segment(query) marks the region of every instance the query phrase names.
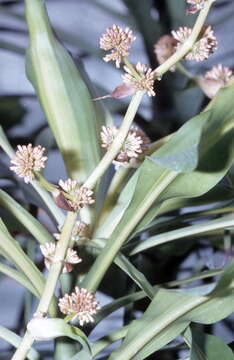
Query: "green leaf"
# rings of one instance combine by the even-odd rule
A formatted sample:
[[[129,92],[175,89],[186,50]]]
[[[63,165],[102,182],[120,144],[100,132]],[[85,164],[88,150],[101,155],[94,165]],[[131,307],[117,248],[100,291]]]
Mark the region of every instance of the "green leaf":
[[[179,330],[184,326],[184,329],[192,321],[208,324],[216,322],[228,316],[234,309],[234,261],[227,268],[218,283],[216,288],[209,294],[205,296],[191,296],[180,293],[176,291],[159,290],[145,313],[141,319],[137,320],[131,324],[123,345],[109,358],[112,360],[121,358],[128,360],[133,358],[138,360],[143,359],[146,354],[148,355],[156,351],[170,341],[179,334]],[[144,329],[143,332],[138,329]]]
[[[24,274],[4,264],[0,263],[0,272],[10,277],[16,281],[31,292],[33,294],[38,297],[39,297],[40,293],[37,290]]]
[[[110,237],[105,247],[97,258],[95,262],[86,276],[83,283],[91,289],[95,290],[111,263],[124,243],[133,232],[149,224],[158,213],[163,202],[172,198],[195,197],[200,196],[207,192],[219,182],[224,176],[232,164],[234,155],[234,108],[232,99],[234,95],[234,83],[222,89],[209,105],[206,111],[196,117],[188,122],[193,124],[197,120],[199,125],[202,118],[205,122],[199,146],[199,160],[197,168],[193,171],[189,173],[180,173],[163,168],[147,158],[133,176],[125,187],[119,199],[119,202],[104,222],[107,226],[104,229],[104,223],[97,233],[100,238]],[[186,139],[191,137],[190,126],[186,124],[184,135]],[[165,146],[170,149],[170,143],[173,142],[174,135],[169,140],[160,150]],[[157,156],[158,150],[152,155]],[[110,228],[112,232],[108,231]]]
[[[181,134],[182,128],[187,144],[189,139],[193,138],[194,124],[197,122],[199,128],[202,117],[204,121],[203,129],[199,146],[199,160],[197,168],[193,171],[189,173],[181,173],[169,184],[157,201],[153,205],[147,213],[142,214],[142,219],[135,228],[135,232],[148,224],[158,213],[163,202],[169,200],[172,205],[174,197],[176,202],[180,198],[188,198],[201,196],[207,192],[217,184],[224,176],[233,162],[234,150],[234,108],[232,100],[234,93],[234,84],[222,89],[209,105],[209,109],[192,119],[179,130]],[[142,211],[142,207],[146,200],[147,196],[152,198],[154,191],[163,180],[169,178],[170,174],[164,169],[147,158],[139,169],[130,180],[123,191],[123,195],[119,200],[122,211],[113,235],[119,234],[126,224],[130,222],[133,216]],[[168,150],[168,156],[171,156],[171,150],[175,154],[177,150],[170,145],[175,143],[176,134],[171,139],[150,157],[154,157],[161,153],[166,154],[164,147]],[[111,218],[117,209],[113,209],[108,218]],[[176,145],[181,148],[181,144]],[[190,132],[190,123],[192,125]]]
[[[233,215],[228,215],[222,217],[218,219],[208,221],[204,221],[201,223],[174,230],[167,232],[161,233],[155,236],[150,237],[146,240],[142,241],[138,241],[131,244],[131,248],[130,255],[134,255],[135,254],[143,251],[150,248],[172,241],[179,239],[185,238],[199,234],[210,232],[220,229],[223,229],[234,226],[234,220]]]
[[[0,325],[0,338],[1,338],[7,342],[12,345],[16,348],[18,348],[19,344],[21,343],[22,339],[21,337],[17,335],[13,332],[6,328]],[[40,357],[38,353],[35,349],[31,348],[28,353],[26,357],[30,360],[39,360]]]
[[[44,3],[40,0],[26,0],[26,6],[25,11],[29,29],[30,41],[30,45],[27,54],[26,70],[29,78],[35,88],[41,104],[60,150],[63,156],[69,176],[76,178],[79,182],[83,182],[95,167],[99,161],[100,157],[100,146],[98,140],[100,125],[100,121],[104,119],[97,118],[92,100],[87,87],[68,52],[63,48],[54,35],[50,26]]]
[[[38,220],[34,218],[31,214],[12,198],[5,192],[2,190],[0,190],[0,205],[2,206],[12,214],[13,214],[20,223],[37,239],[39,243],[43,244],[47,242],[53,242],[54,240],[53,238],[47,230],[40,224]]]
[[[203,114],[192,119],[179,129],[172,138],[153,155],[149,159],[156,163],[164,168],[170,169],[179,172],[191,172],[197,167],[199,159],[199,146],[203,128],[205,124],[209,117],[209,113],[204,116],[204,114]]]
[[[51,319],[41,318],[33,318],[29,323],[27,327],[29,333],[33,336],[35,340],[40,341],[51,340],[60,337],[68,337],[72,339],[81,344],[85,351],[87,360],[92,360],[91,348],[88,340],[86,336],[83,331],[76,327],[68,324],[64,322],[64,320],[56,318]]]
[[[142,272],[140,272],[124,255],[120,254],[119,253],[115,259],[116,266],[117,264],[123,271],[127,273],[130,278],[132,278],[135,283],[145,292],[147,296],[151,299],[154,297],[156,291],[153,287],[148,281]]]
[[[26,277],[32,284],[33,286],[39,294],[42,294],[44,287],[45,283],[44,278],[41,273],[35,265],[31,260],[25,253],[15,239],[11,237],[11,236],[1,219],[0,220],[0,253],[8,260],[12,262]],[[50,307],[50,313],[55,315],[56,311],[57,303],[54,298]]]
[[[218,337],[204,333],[192,327],[191,330],[192,340],[191,347],[190,360],[221,360],[219,359],[226,360],[234,360],[234,356],[232,350]],[[188,332],[187,330],[184,335],[186,340]]]

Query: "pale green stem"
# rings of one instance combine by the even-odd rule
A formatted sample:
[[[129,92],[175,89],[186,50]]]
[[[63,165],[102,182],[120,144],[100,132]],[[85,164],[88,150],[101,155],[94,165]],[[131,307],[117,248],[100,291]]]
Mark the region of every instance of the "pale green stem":
[[[54,256],[55,261],[51,266],[45,286],[39,303],[36,312],[37,313],[47,314],[51,301],[52,300],[59,276],[63,267],[63,262],[66,255],[67,250],[69,246],[70,239],[77,215],[76,213],[68,212],[66,220],[62,230],[58,244],[56,248],[55,257]],[[19,347],[13,356],[12,360],[23,360],[26,356],[33,343],[34,340],[30,333],[27,331]]]
[[[127,57],[124,57],[123,59],[124,63],[126,66],[131,72],[135,77],[136,79],[140,79],[140,76],[133,65],[130,62]]]
[[[50,194],[42,187],[38,181],[34,180],[31,183],[33,187],[39,195],[45,204],[48,208],[55,219],[59,226],[61,226],[63,225],[65,220],[65,216],[60,208],[58,208]]]
[[[116,136],[109,149],[103,157],[97,166],[85,182],[83,186],[93,189],[99,179],[105,172],[116,156],[123,145],[129,130],[144,94],[142,91],[138,91],[132,98],[122,123]]]
[[[196,81],[196,77],[191,73],[179,62],[176,65],[176,69],[182,74],[186,76],[188,79]]]
[[[196,22],[194,26],[191,34],[189,37],[181,46],[171,57],[158,67],[155,70],[155,79],[162,76],[165,72],[169,70],[185,56],[191,50],[197,39],[200,33],[208,15],[210,8],[214,2],[216,0],[208,0],[205,5],[203,9],[200,12],[197,18]]]
[[[96,260],[90,271],[85,278],[82,284],[82,286],[86,287],[90,290],[94,291],[96,290],[104,275],[110,265],[121,247],[126,239],[147,211],[159,196],[176,177],[178,173],[167,171],[165,171],[162,176],[158,179],[157,184],[149,196],[147,196],[142,204],[141,208],[137,211],[135,213],[120,233],[116,234],[115,238],[108,241],[105,247]]]
[[[3,130],[2,126],[0,126],[0,145],[6,154],[11,158],[13,158],[15,155],[15,153],[8,140]]]

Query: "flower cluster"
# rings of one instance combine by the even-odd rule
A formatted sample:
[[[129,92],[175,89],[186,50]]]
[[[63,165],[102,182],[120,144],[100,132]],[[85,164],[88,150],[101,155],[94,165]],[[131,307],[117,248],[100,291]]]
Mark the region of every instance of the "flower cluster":
[[[159,65],[163,64],[164,62],[174,54],[176,48],[177,42],[177,41],[173,36],[169,35],[163,35],[154,46],[154,52],[158,61]],[[174,66],[169,70],[174,71],[175,71],[175,66]]]
[[[185,57],[185,59],[189,60],[202,61],[208,59],[208,58],[217,48],[217,41],[213,31],[210,26],[203,26],[203,28],[200,34],[198,41],[194,44],[192,49],[191,50]],[[192,28],[188,27],[181,27],[176,31],[172,31],[172,35],[177,42],[176,50],[177,49],[179,49],[184,42],[188,39],[192,32]]]
[[[34,171],[39,171],[45,167],[45,163],[48,157],[44,156],[45,148],[39,145],[33,148],[31,144],[26,145],[18,145],[15,157],[10,162],[14,165],[9,168],[13,171],[20,177],[24,178],[25,183],[29,183],[35,179]]]
[[[100,48],[105,50],[107,51],[111,50],[111,53],[106,55],[103,60],[107,62],[112,60],[116,62],[116,66],[118,69],[123,58],[129,55],[129,50],[133,41],[135,41],[136,37],[132,35],[132,31],[128,28],[127,27],[124,31],[120,26],[114,24],[112,27],[106,29],[106,33],[103,34],[100,39]]]
[[[126,66],[124,66],[126,73],[122,76],[124,83],[133,87],[136,91],[138,90],[145,91],[150,96],[154,96],[156,95],[154,91],[154,72],[151,68],[147,68],[147,66],[146,65],[139,62],[138,62],[135,67],[136,73],[139,75],[137,76]]]
[[[65,180],[67,181],[59,180],[59,186],[61,190],[65,192],[65,196],[67,203],[70,207],[72,211],[78,211],[84,207],[85,205],[89,205],[94,203],[94,199],[92,198],[93,192],[93,191],[83,186],[79,187],[79,186],[76,180],[69,179]]]
[[[60,261],[60,259],[56,259],[55,255],[57,247],[60,245],[51,242],[49,242],[39,246],[44,257],[44,262],[48,270],[53,262]],[[68,248],[66,256],[63,262],[64,263],[63,272],[63,273],[67,273],[72,271],[73,269],[73,265],[76,264],[80,263],[82,261],[81,259],[78,255],[76,251],[71,248]]]
[[[148,137],[145,134],[140,128],[136,126],[132,126],[129,131],[129,132],[119,153],[116,157],[113,163],[118,166],[120,165],[126,167],[137,167],[138,163],[137,159],[139,155],[143,153],[147,146],[150,141]],[[102,147],[108,150],[116,136],[118,132],[118,130],[115,126],[111,127],[112,128],[103,126],[102,128],[101,137],[102,143]]]
[[[204,6],[207,1],[208,0],[187,0],[187,2],[190,6],[187,12],[190,14],[193,14],[202,9],[203,9]]]
[[[220,64],[213,66],[211,70],[207,71],[204,76],[200,77],[198,81],[200,86],[204,92],[209,98],[213,98],[217,93],[220,89],[222,87],[226,85],[233,76],[233,73],[231,69],[222,65],[223,64]]]
[[[72,320],[78,319],[80,325],[82,326],[87,323],[94,322],[93,314],[94,316],[100,308],[99,303],[96,299],[95,294],[94,294],[83,288],[75,287],[75,291],[70,295],[66,294],[64,297],[59,299],[59,307],[61,312],[68,315],[74,314]]]
[[[78,241],[79,243],[78,245],[82,244],[89,240],[90,231],[89,226],[89,225],[79,220],[75,222],[75,224],[72,231],[71,240],[74,241]],[[60,238],[60,233],[54,233],[53,235],[58,241]],[[59,230],[61,230],[60,228]]]
[[[212,67],[212,69],[206,72],[204,77],[209,80],[213,80],[217,81],[222,82],[222,86],[226,85],[233,75],[233,73],[231,69],[227,67],[222,65],[223,64],[219,64],[217,65]]]

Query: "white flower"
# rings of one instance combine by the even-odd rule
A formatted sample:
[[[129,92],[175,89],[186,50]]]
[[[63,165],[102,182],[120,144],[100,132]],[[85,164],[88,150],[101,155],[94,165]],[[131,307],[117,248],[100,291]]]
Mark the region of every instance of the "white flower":
[[[77,182],[78,181],[70,179],[65,180],[67,181],[59,180],[59,185],[62,190],[67,194],[69,198],[67,201],[73,210],[74,211],[78,211],[84,207],[85,205],[89,205],[94,203],[94,199],[92,198],[93,192],[93,191],[83,186],[79,187]]]
[[[15,157],[11,160],[11,163],[15,166],[11,166],[10,169],[15,172],[18,176],[24,178],[25,183],[30,183],[35,177],[33,171],[39,171],[43,168],[45,167],[45,161],[47,160],[47,156],[43,156],[45,149],[39,145],[33,148],[31,143],[26,146],[27,145],[18,145]]]
[[[137,90],[135,91],[139,90],[147,92],[148,96],[154,96],[156,95],[154,91],[154,72],[151,68],[147,68],[147,66],[146,65],[139,62],[136,65],[135,69],[138,75],[136,78],[135,74],[126,66],[124,66],[124,70],[127,72],[122,76],[124,83],[129,84],[130,84]]]
[[[95,294],[90,292],[86,289],[77,287],[75,287],[75,291],[70,295],[66,294],[64,297],[59,299],[58,305],[62,313],[67,314],[74,314],[73,320],[78,318],[80,326],[82,326],[87,323],[94,322],[93,314],[94,316],[100,308],[99,303],[96,299]]]
[[[105,50],[107,51],[111,50],[110,54],[108,54],[104,57],[104,61],[108,62],[108,61],[112,60],[116,62],[116,67],[119,68],[123,57],[125,57],[129,55],[129,50],[133,41],[135,41],[136,37],[132,35],[132,31],[128,28],[127,27],[124,31],[120,26],[114,24],[112,27],[106,29],[106,33],[103,34],[100,39],[100,48]]]
[[[56,250],[59,245],[51,242],[49,242],[39,246],[44,257],[44,262],[48,270],[53,262],[60,261],[60,259],[56,259],[55,255],[56,251]],[[64,263],[63,272],[64,273],[71,272],[73,269],[73,265],[76,264],[80,263],[82,261],[75,250],[68,248],[67,252],[66,257],[63,262]]]

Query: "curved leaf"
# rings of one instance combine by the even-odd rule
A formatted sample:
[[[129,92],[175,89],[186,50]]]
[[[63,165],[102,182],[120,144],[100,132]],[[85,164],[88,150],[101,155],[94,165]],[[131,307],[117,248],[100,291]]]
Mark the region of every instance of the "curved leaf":
[[[78,328],[74,326],[67,324],[64,320],[56,318],[51,319],[41,318],[34,318],[28,324],[27,328],[29,332],[34,339],[38,341],[42,341],[54,339],[60,337],[68,337],[72,339],[81,344],[86,354],[86,360],[92,359],[91,348],[88,340],[85,334]]]
[[[124,342],[120,349],[111,355],[110,360],[123,358],[127,360],[134,358],[139,360],[156,351],[180,334],[180,329],[187,327],[191,321],[199,322],[209,324],[219,321],[229,315],[234,309],[234,261],[227,268],[220,279],[215,289],[209,294],[205,296],[191,296],[180,293],[176,291],[159,290],[154,299],[141,319],[134,321],[130,327]],[[143,333],[140,329],[144,329]]]

